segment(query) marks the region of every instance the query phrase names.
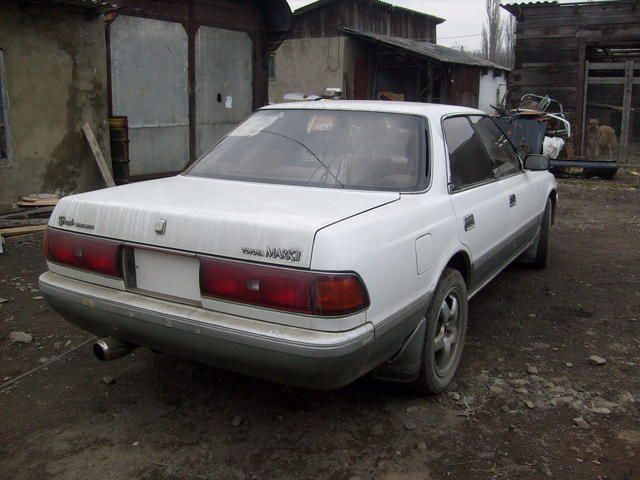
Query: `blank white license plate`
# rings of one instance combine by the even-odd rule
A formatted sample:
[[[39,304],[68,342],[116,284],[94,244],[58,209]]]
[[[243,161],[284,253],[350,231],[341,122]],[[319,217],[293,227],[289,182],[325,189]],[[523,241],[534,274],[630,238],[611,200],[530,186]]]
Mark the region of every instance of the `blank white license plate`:
[[[136,276],[136,285],[139,290],[177,298],[200,302],[201,298],[199,280],[199,261],[195,258],[169,254],[141,249],[134,249]]]

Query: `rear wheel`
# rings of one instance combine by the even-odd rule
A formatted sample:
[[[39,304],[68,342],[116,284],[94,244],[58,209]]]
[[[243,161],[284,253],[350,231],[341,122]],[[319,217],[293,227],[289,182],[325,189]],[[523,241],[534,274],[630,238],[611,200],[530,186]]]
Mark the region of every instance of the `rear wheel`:
[[[458,368],[462,354],[467,327],[468,309],[467,290],[465,282],[459,271],[447,267],[441,277],[426,316],[427,324],[423,349],[420,374],[413,384],[416,390],[422,393],[437,394],[445,391],[451,382]]]

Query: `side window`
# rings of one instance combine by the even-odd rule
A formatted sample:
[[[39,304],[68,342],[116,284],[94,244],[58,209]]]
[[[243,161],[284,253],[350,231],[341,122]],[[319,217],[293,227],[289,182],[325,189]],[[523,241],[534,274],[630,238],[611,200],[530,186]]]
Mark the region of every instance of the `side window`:
[[[471,125],[467,117],[452,117],[444,120],[443,125],[449,156],[451,176],[451,181],[455,190],[459,190],[468,186],[486,181],[494,178],[493,171],[493,165],[485,150],[479,137]]]
[[[4,52],[0,48],[0,166],[6,166],[10,164],[8,137],[8,106],[4,62]]]
[[[494,174],[496,178],[507,176],[521,171],[519,159],[515,150],[506,136],[490,117],[474,116],[471,119],[491,158],[494,163]]]

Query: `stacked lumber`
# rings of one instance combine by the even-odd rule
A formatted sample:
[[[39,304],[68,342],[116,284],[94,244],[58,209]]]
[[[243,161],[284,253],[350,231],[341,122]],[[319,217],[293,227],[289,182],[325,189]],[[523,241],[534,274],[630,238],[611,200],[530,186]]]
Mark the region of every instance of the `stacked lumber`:
[[[59,199],[58,195],[54,194],[33,194],[23,197],[15,204],[4,204],[0,205],[0,236],[6,238],[11,238],[16,240],[31,239],[33,235],[44,231],[48,222],[50,216]]]

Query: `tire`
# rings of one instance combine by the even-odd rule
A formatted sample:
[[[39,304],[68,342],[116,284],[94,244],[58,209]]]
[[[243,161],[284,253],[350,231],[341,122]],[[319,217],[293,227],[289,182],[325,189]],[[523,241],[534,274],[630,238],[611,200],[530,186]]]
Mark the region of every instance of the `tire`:
[[[548,265],[549,255],[549,241],[552,218],[552,202],[548,198],[542,220],[539,237],[537,245],[537,249],[531,265],[533,268],[544,269]]]
[[[446,390],[454,377],[458,368],[462,354],[468,321],[468,301],[466,284],[460,272],[448,267],[442,274],[426,316],[427,323],[421,361],[421,367],[419,375],[412,385],[418,392],[426,394],[438,394]]]

